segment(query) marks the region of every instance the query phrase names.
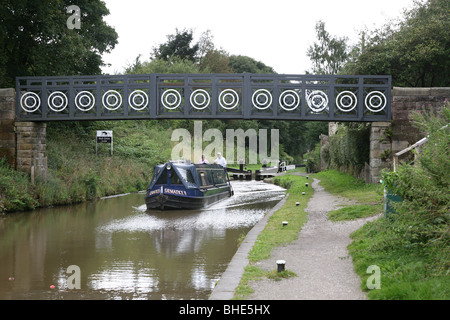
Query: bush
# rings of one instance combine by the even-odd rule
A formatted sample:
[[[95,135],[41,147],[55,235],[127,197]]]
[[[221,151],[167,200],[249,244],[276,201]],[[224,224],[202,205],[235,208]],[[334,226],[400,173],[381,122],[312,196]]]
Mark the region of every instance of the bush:
[[[450,110],[445,106],[439,114],[431,113],[416,113],[412,116],[414,125],[422,130],[428,137],[428,142],[422,146],[418,158],[418,162],[413,166],[405,164],[400,165],[397,172],[382,172],[382,178],[386,186],[391,192],[400,196],[405,200],[396,206],[398,213],[394,218],[398,227],[403,229],[405,238],[408,243],[416,245],[443,245],[448,244],[448,234],[450,218],[450,194],[449,190],[450,176],[450,126],[445,127],[450,121]]]
[[[320,149],[321,144],[319,143],[315,146],[314,150],[307,154],[306,157],[307,161],[306,166],[306,171],[309,173],[316,173],[320,171],[321,170]]]
[[[345,167],[351,170],[356,170],[358,173],[364,166],[366,162],[369,162],[370,144],[370,126],[363,124],[354,124],[352,123],[346,126],[340,126],[336,134],[329,138],[329,150],[326,150],[325,156],[328,156],[324,160],[328,163],[330,168],[334,168],[338,169],[342,167]]]
[[[37,202],[33,197],[34,190],[26,173],[19,172],[10,167],[5,158],[0,158],[0,214],[10,211],[20,211],[33,209],[37,206]]]

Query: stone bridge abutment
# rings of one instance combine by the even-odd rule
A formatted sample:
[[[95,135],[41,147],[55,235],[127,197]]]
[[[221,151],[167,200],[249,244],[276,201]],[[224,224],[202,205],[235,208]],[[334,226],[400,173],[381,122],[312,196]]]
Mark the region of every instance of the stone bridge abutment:
[[[15,122],[15,90],[11,88],[7,89],[0,89],[0,157],[5,158],[9,163],[13,167],[17,170],[30,174],[32,181],[38,176],[45,179],[47,175],[46,137],[46,122]]]

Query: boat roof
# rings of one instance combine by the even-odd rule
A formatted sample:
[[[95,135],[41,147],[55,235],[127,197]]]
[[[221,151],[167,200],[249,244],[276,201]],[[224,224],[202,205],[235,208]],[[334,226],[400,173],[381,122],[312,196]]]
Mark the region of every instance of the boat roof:
[[[187,163],[167,162],[169,163],[161,164],[155,166],[154,174],[153,175],[152,182],[149,188],[151,188],[155,185],[159,178],[165,171],[164,169],[170,164],[172,168],[176,173],[182,182],[185,187],[190,189],[195,188],[199,188],[200,184],[199,177],[198,179],[197,169],[208,170],[219,170],[223,171],[226,169],[220,165],[216,164],[195,164]],[[185,180],[180,172],[183,169],[191,172],[193,179],[194,177],[195,184],[192,183]]]

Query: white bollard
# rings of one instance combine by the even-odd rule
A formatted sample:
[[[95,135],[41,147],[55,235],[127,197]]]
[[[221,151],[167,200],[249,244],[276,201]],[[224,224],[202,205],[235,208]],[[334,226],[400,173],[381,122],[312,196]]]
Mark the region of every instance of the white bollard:
[[[281,272],[285,270],[285,262],[286,264],[285,260],[278,260],[276,261],[277,265],[277,272]]]

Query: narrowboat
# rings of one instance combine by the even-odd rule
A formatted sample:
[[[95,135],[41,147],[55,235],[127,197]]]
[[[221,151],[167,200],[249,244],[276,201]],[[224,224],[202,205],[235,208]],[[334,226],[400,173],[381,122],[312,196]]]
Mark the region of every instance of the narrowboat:
[[[156,165],[153,176],[145,198],[147,210],[156,209],[164,210],[167,209],[199,209],[207,207],[219,201],[232,196],[233,192],[227,172],[225,167],[215,164],[194,164],[188,163],[168,162],[168,163]]]

